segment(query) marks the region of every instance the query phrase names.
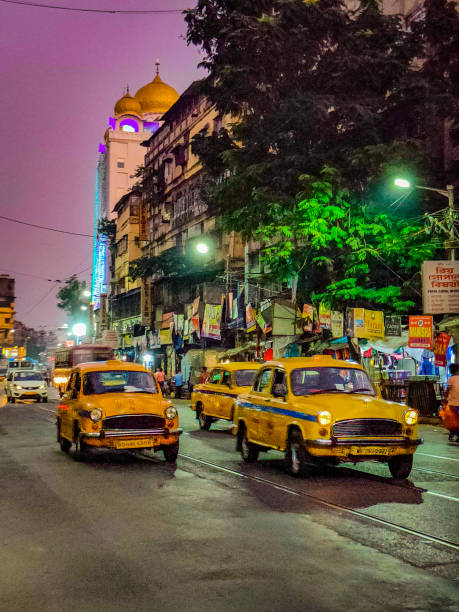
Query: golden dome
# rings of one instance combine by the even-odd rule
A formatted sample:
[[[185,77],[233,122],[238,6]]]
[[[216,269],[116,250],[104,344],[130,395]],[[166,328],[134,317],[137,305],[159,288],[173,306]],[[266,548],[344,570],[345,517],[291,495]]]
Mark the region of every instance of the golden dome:
[[[163,82],[158,73],[155,77],[152,82],[151,82],[139,89],[135,95],[135,97],[140,103],[142,113],[164,113],[178,100],[179,96],[175,89]]]
[[[128,114],[140,116],[141,112],[141,107],[139,102],[136,98],[131,96],[127,88],[126,94],[115,104],[114,111],[115,115],[124,115]]]

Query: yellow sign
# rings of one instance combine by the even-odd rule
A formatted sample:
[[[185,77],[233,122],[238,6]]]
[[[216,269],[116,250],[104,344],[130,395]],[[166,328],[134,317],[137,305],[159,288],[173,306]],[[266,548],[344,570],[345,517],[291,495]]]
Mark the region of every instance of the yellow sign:
[[[160,344],[163,345],[171,345],[172,343],[172,329],[170,328],[168,329],[161,329],[160,332]]]
[[[364,309],[355,309],[363,312],[363,326],[356,325],[356,321],[354,318],[355,328],[355,337],[370,339],[384,339],[385,335],[383,311],[375,311]],[[362,320],[359,317],[359,324]]]

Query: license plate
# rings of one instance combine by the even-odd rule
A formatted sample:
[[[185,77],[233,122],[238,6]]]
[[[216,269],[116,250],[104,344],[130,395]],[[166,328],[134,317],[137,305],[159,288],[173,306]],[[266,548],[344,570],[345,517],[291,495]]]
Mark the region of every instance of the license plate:
[[[387,447],[360,446],[352,446],[350,452],[351,455],[389,455],[389,448]]]
[[[132,448],[146,447],[150,447],[154,446],[158,444],[157,438],[150,438],[146,439],[141,439],[119,440],[115,441],[115,448],[119,449]]]

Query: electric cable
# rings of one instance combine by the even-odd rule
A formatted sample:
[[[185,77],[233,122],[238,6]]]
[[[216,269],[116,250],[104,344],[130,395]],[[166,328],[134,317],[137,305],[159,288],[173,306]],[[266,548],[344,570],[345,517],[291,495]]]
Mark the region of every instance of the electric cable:
[[[53,228],[23,221],[1,215],[0,214],[0,219],[15,223],[32,227],[69,235],[72,235],[86,237],[93,239],[95,235],[91,235],[83,233],[72,232],[56,228]]]
[[[187,9],[169,9],[133,10],[111,9],[99,9],[83,8],[67,6],[51,5],[37,2],[33,2],[22,0],[0,0],[0,2],[17,5],[28,7],[41,8],[79,12],[89,13],[110,14],[131,14],[135,15],[152,14],[164,14],[181,13]]]

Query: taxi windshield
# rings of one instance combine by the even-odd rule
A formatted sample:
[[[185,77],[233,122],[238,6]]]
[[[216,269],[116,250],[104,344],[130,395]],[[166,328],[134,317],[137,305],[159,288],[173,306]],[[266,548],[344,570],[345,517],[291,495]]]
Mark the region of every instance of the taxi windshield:
[[[122,370],[108,371],[96,371],[85,374],[83,380],[83,393],[87,395],[111,393],[145,393],[154,394],[158,393],[156,384],[152,375],[146,372],[132,370]]]
[[[15,373],[14,380],[17,381],[43,381],[43,377],[39,373],[35,372],[17,372],[19,373]]]
[[[241,387],[246,386],[251,387],[257,371],[255,370],[236,370],[235,373],[235,381],[236,385]]]
[[[354,368],[332,367],[309,367],[296,369],[291,372],[291,385],[292,393],[297,396],[318,394],[323,393],[360,393],[375,396],[375,391],[365,371]]]

